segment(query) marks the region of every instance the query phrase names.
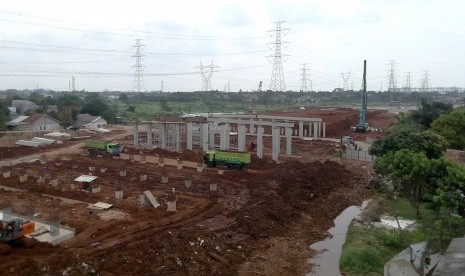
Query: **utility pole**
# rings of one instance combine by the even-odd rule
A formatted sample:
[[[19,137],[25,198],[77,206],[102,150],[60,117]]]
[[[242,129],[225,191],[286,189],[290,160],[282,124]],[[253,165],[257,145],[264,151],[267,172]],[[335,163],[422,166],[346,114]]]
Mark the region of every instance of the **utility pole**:
[[[350,71],[346,73],[342,72],[341,71],[341,76],[343,80],[343,91],[345,91],[349,90],[349,80],[351,73]]]
[[[227,92],[230,92],[230,81],[228,81],[227,86]]]
[[[282,46],[286,47],[289,42],[283,42],[281,38],[282,35],[287,35],[287,32],[291,29],[285,28],[281,26],[286,21],[278,21],[273,23],[277,24],[276,25],[275,29],[268,31],[271,37],[275,37],[274,41],[267,44],[272,51],[274,48],[274,54],[266,57],[273,65],[271,78],[270,85],[270,90],[275,91],[286,91],[286,87],[283,67],[282,62],[283,58],[289,56],[282,53]]]
[[[405,92],[406,92],[410,93],[411,91],[411,72],[407,72],[406,74],[405,83]]]
[[[160,92],[163,92],[164,90],[164,83],[165,82],[161,81],[161,85]]]
[[[217,72],[219,67],[219,66],[214,65],[214,62],[212,61],[211,65],[206,66],[202,64],[202,62],[199,63],[201,64],[193,69],[199,69],[202,79],[202,91],[210,91],[212,90],[211,85],[211,80],[213,72]]]
[[[72,92],[75,92],[76,91],[75,82],[75,78],[76,77],[72,76]]]
[[[306,64],[302,64],[302,72],[301,77],[302,75],[301,82],[301,86],[300,91],[303,92],[307,92],[309,91],[307,81],[307,76],[309,76],[309,74],[307,72]],[[311,87],[310,90],[311,92]],[[311,83],[311,80],[310,81]]]
[[[141,43],[141,39],[135,39],[135,44],[131,47],[135,48],[135,54],[131,57],[135,57],[136,60],[135,65],[131,66],[135,69],[133,87],[133,91],[135,91],[139,92],[144,91],[144,79],[143,75],[144,67],[145,67],[142,63],[144,55],[143,52],[143,46],[146,46],[142,44]]]
[[[396,60],[390,60],[390,63],[386,64],[390,66],[390,67],[388,70],[389,74],[389,78],[388,91],[391,92],[396,92],[396,85],[397,83],[396,78],[395,65],[399,64],[394,61]]]

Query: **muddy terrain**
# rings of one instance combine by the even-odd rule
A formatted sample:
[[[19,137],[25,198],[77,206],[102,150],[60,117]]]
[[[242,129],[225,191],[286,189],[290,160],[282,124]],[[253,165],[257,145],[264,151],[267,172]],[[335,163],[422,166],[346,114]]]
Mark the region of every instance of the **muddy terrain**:
[[[273,162],[267,154],[263,160],[253,156],[253,163],[244,171],[209,168],[199,172],[196,168],[201,152],[193,151],[174,153],[158,149],[144,151],[128,149],[120,158],[87,156],[80,143],[72,143],[68,150],[48,149],[51,157],[46,162],[38,160],[1,168],[2,172],[11,171],[11,178],[0,178],[0,185],[20,189],[16,191],[0,190],[0,207],[13,206],[13,212],[26,215],[32,211],[37,217],[48,220],[51,212],[58,212],[61,224],[77,229],[75,238],[56,246],[38,243],[32,248],[15,247],[10,255],[0,256],[0,271],[17,275],[234,275],[303,275],[312,269],[306,260],[313,255],[308,246],[324,238],[334,219],[341,211],[370,197],[373,192],[366,186],[372,175],[370,163],[334,158],[339,145],[330,141],[306,141],[293,139],[293,156],[280,158],[280,163]],[[73,181],[77,176],[90,173],[98,177],[94,184],[102,189],[95,193],[83,190]],[[328,115],[327,135],[336,139],[342,130],[331,130],[338,124],[337,115],[340,120],[348,117],[348,112],[334,111],[339,114]],[[150,190],[162,206],[155,208],[149,204],[144,207],[140,206],[139,197],[145,190]],[[87,206],[100,201],[114,205],[107,211],[88,210]],[[167,212],[167,202],[176,199],[176,212]],[[195,165],[182,167],[176,166],[177,159]],[[20,184],[19,176],[26,172],[29,180]],[[115,191],[124,191],[123,199],[115,199]],[[58,186],[50,186],[51,179],[58,179]],[[164,167],[159,165],[160,156],[164,158]],[[75,202],[62,201],[61,197],[75,200]],[[380,113],[381,123],[388,117]],[[126,137],[122,131],[115,136]],[[147,161],[140,161],[141,153]],[[127,171],[123,177],[121,171]],[[188,186],[186,180],[192,180]]]

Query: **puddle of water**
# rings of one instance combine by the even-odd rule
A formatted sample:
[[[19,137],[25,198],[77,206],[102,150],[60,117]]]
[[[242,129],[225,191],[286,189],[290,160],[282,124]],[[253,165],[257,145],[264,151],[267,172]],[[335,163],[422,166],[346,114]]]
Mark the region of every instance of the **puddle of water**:
[[[306,274],[306,276],[333,276],[340,275],[339,264],[342,251],[342,247],[345,242],[348,227],[354,217],[360,214],[363,209],[368,205],[368,201],[364,201],[362,206],[351,206],[344,210],[334,221],[335,226],[329,229],[331,236],[324,240],[310,245],[310,248],[316,251],[317,255],[308,261],[314,265],[312,271]]]

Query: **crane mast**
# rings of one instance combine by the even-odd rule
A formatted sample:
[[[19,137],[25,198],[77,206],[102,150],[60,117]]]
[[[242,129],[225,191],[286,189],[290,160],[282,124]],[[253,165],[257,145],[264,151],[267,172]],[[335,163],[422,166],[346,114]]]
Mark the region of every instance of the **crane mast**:
[[[355,131],[358,132],[366,132],[368,127],[367,126],[366,120],[367,102],[366,78],[366,60],[364,60],[363,82],[363,87],[361,93],[361,106],[359,112],[359,121],[357,125]]]

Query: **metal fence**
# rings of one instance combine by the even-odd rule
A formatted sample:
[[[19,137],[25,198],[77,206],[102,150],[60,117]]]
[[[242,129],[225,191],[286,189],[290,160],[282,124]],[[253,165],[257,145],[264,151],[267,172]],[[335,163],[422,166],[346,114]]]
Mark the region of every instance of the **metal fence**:
[[[363,161],[372,162],[373,162],[375,158],[376,157],[369,154],[368,151],[358,150],[346,149],[345,152],[345,158],[348,159]]]

